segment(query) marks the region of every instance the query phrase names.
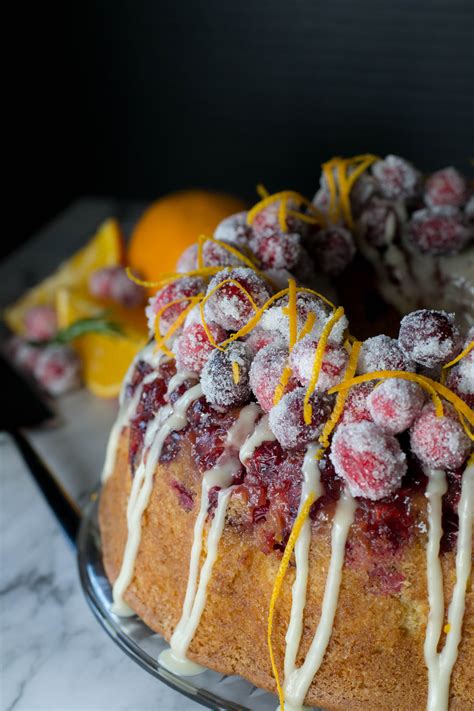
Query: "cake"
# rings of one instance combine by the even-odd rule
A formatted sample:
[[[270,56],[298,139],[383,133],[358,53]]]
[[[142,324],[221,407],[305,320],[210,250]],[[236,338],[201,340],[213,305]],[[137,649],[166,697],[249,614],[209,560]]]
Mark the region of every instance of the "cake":
[[[471,580],[474,473],[472,442],[474,387],[473,331],[445,310],[418,308],[402,318],[397,339],[384,334],[357,341],[344,310],[316,289],[329,274],[347,266],[356,248],[348,229],[337,226],[335,239],[323,239],[325,274],[316,273],[308,249],[323,226],[323,212],[291,190],[271,196],[261,189],[262,199],[253,209],[223,221],[212,237],[203,237],[180,257],[176,273],[163,275],[146,309],[152,338],[131,366],[123,384],[119,414],[108,443],[100,502],[100,524],[105,570],[113,586],[114,614],[136,614],[171,643],[159,661],[177,674],[198,674],[204,666],[226,674],[237,674],[280,696],[280,709],[297,710],[305,703],[329,710],[404,711],[472,708],[474,697],[474,597]]]

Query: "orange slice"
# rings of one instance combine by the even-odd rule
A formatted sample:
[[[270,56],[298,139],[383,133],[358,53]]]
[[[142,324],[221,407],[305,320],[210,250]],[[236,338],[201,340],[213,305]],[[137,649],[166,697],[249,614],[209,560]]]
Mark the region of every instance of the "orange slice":
[[[111,218],[103,223],[89,243],[64,263],[49,277],[23,295],[19,300],[5,310],[3,315],[6,322],[12,331],[21,335],[24,333],[24,318],[26,313],[31,307],[48,304],[54,305],[56,292],[63,287],[87,291],[89,277],[94,271],[103,267],[116,265],[122,262],[124,252],[123,239],[119,224],[115,219]]]

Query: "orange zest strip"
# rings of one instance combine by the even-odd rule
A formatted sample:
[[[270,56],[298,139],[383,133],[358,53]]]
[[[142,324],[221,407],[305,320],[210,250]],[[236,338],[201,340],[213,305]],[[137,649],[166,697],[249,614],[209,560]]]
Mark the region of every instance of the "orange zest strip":
[[[293,372],[291,366],[287,364],[284,368],[278,384],[274,392],[273,405],[277,405],[281,399],[284,393],[287,384]]]
[[[181,273],[177,272],[173,273],[166,273],[161,275],[159,280],[154,282],[142,280],[134,275],[129,267],[126,268],[126,272],[129,279],[139,285],[148,288],[162,287],[167,284],[188,277],[201,277],[206,278],[212,276],[221,271],[228,271],[232,268],[228,266],[216,266],[214,267],[204,267],[201,269],[197,269]]]
[[[258,309],[254,316],[248,321],[246,325],[230,336],[230,337],[220,344],[223,348],[230,343],[250,333],[258,324],[263,314],[274,302],[288,294],[288,287],[278,292],[268,299],[262,307]]]
[[[339,307],[328,320],[323,329],[316,349],[313,364],[311,379],[305,394],[304,403],[304,420],[307,425],[311,424],[312,412],[312,407],[309,401],[315,389],[319,376],[327,342],[332,329],[336,322],[340,320],[344,315],[344,311],[343,307]]]
[[[339,208],[337,204],[337,187],[333,172],[333,169],[341,159],[336,157],[322,165],[323,174],[324,174],[328,189],[330,198],[330,202],[328,212],[331,221],[336,222],[339,216]]]
[[[352,219],[350,201],[349,194],[350,196],[350,190],[347,183],[347,178],[348,160],[340,160],[337,165],[337,173],[339,193],[340,205],[344,218],[349,228],[353,228],[353,223]]]
[[[192,297],[182,297],[170,302],[157,312],[155,319],[155,331],[156,347],[162,350],[170,357],[174,357],[174,355],[166,345],[166,341],[176,332],[185,320],[190,311],[204,298],[204,294],[200,294]],[[190,302],[189,306],[184,309],[170,327],[164,336],[161,336],[160,329],[160,323],[163,313],[172,306],[183,302],[188,301]]]
[[[269,197],[270,193],[264,185],[259,183],[256,187],[256,191],[260,198],[263,200],[268,197]]]
[[[474,346],[474,341],[471,341],[465,349],[455,358],[449,362],[444,365],[443,366],[443,370],[451,367],[457,363],[462,359],[465,357],[473,350]]]
[[[249,211],[247,215],[247,224],[251,225],[258,213],[270,205],[280,200],[286,202],[292,200],[296,203],[307,206],[308,208],[318,216],[320,215],[319,211],[313,206],[310,200],[294,190],[285,190],[273,194],[266,197],[254,205]]]
[[[287,215],[287,198],[285,198],[280,201],[278,212],[278,219],[280,228],[283,233],[285,233],[288,231],[286,219]]]
[[[259,310],[254,300],[251,295],[241,283],[234,279],[228,278],[218,284],[209,292],[204,297],[200,302],[200,309],[202,324],[211,345],[216,348],[222,351],[227,344],[232,340],[236,340],[232,336],[221,344],[217,344],[206,322],[204,312],[204,306],[211,296],[212,296],[226,284],[232,284],[242,291],[249,301],[255,311],[258,312]]]
[[[289,347],[291,351],[297,339],[297,304],[296,306],[297,292],[296,281],[293,279],[288,279],[288,305],[283,308],[283,313],[289,317]]]
[[[305,323],[303,327],[299,333],[297,339],[299,343],[304,337],[310,333],[316,321],[316,316],[313,312],[309,312]]]
[[[335,304],[328,299],[322,294],[321,293],[309,288],[303,287],[298,287],[297,290],[298,293],[306,293],[314,295],[318,297],[325,303],[334,311],[335,311],[337,307],[336,308]]]
[[[336,426],[341,416],[349,390],[348,389],[338,392],[334,408],[321,433],[319,440],[324,449],[329,446],[329,437]],[[353,378],[357,368],[360,350],[362,345],[360,341],[355,340],[352,345],[348,363],[344,377],[345,381]],[[321,448],[318,453],[322,455],[323,451]]]
[[[439,394],[451,403],[459,413],[460,411],[471,426],[474,426],[474,411],[458,396],[451,390],[444,385],[424,376],[425,380],[429,381]]]
[[[306,214],[295,210],[287,209],[287,214],[297,218],[298,219],[309,224],[318,224],[325,227],[326,221],[322,214],[318,213],[319,214]],[[316,211],[316,208],[313,209]]]
[[[255,262],[245,255],[239,250],[232,246],[220,240],[214,238],[201,235],[199,239],[199,243],[203,246],[205,242],[210,242],[215,244],[219,246],[231,254],[236,257],[245,264],[252,269],[255,269],[256,265]]]
[[[462,413],[461,414],[458,410],[457,414],[461,424],[466,434],[471,441],[474,441],[474,434],[469,428]]]
[[[267,642],[273,675],[275,679],[280,703],[280,711],[284,711],[284,704],[285,702],[283,689],[281,685],[272,645],[272,638],[274,615],[276,605],[295,545],[304,524],[309,514],[310,509],[316,498],[315,493],[311,492],[306,499],[293,525],[275,580],[271,597],[268,615],[267,636]]]
[[[239,365],[236,361],[232,361],[232,370],[233,380],[236,385],[240,382],[240,372]]]

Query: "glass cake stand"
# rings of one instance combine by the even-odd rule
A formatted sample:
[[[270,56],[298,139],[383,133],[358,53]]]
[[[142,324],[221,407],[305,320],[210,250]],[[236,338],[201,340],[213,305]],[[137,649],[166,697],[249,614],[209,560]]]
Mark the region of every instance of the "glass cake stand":
[[[254,686],[238,676],[227,676],[208,670],[194,677],[180,677],[165,669],[158,661],[159,653],[168,646],[165,640],[159,635],[155,633],[138,617],[120,618],[111,612],[112,596],[111,586],[105,574],[102,562],[101,542],[98,524],[98,500],[96,496],[85,510],[77,542],[80,579],[88,603],[101,625],[119,647],[131,658],[148,672],[183,695],[209,708],[225,711],[275,711],[278,705],[278,698]]]

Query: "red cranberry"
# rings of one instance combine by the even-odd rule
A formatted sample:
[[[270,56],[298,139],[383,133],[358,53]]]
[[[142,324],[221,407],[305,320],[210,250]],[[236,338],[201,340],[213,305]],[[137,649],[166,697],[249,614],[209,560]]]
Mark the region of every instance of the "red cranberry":
[[[185,250],[182,253],[178,259],[176,266],[177,273],[187,273],[196,269],[197,269],[197,262],[198,246],[196,243],[191,245]]]
[[[299,387],[284,395],[276,406],[271,409],[269,417],[270,428],[282,447],[289,449],[301,447],[317,438],[321,432],[324,425],[331,413],[333,404],[332,399],[322,396],[313,394],[310,400],[312,408],[312,417],[311,424],[307,425],[304,420],[304,400],[307,388]]]
[[[434,469],[455,469],[461,466],[469,454],[471,447],[471,443],[458,419],[454,410],[448,403],[443,403],[444,416],[436,417],[435,406],[431,403],[427,403],[412,427],[410,431],[410,440],[412,451],[424,464]]]
[[[373,390],[375,383],[369,382],[356,385],[349,390],[344,404],[344,408],[340,419],[341,423],[346,424],[355,423],[363,421],[372,421],[372,417],[368,408],[368,398]]]
[[[175,350],[178,370],[188,370],[200,373],[206,361],[214,349],[208,338],[207,334],[202,324],[197,323],[184,327],[183,332],[178,339]],[[208,327],[216,343],[223,342],[228,334],[225,330],[215,324],[209,324]]]
[[[285,343],[284,339],[278,332],[272,331],[267,331],[258,326],[252,330],[249,335],[244,338],[245,342],[249,348],[253,356],[259,351],[269,345],[277,347],[284,347]]]
[[[55,310],[52,306],[44,305],[33,307],[27,310],[24,318],[25,334],[26,339],[32,341],[39,342],[51,340],[55,335],[57,331],[57,319]]]
[[[301,251],[300,241],[301,242],[300,234],[294,233],[284,233],[277,231],[267,233],[256,233],[251,242],[252,249],[259,260],[263,269],[290,269],[296,265],[299,259]]]
[[[252,362],[250,370],[250,385],[255,396],[262,409],[266,412],[269,412],[273,406],[274,395],[283,371],[288,359],[288,350],[285,348],[279,348],[269,345],[258,352]],[[285,388],[285,392],[289,392],[297,386],[297,381],[292,377]]]
[[[460,207],[466,202],[468,191],[467,183],[463,176],[453,167],[447,167],[432,174],[426,181],[424,196],[426,204],[430,207],[449,206]]]
[[[238,248],[244,247],[248,244],[252,231],[251,227],[247,223],[247,212],[243,211],[230,216],[221,221],[215,230],[214,234],[214,238],[221,241],[234,245]]]
[[[245,292],[233,283],[225,283],[210,296],[204,307],[206,319],[216,323],[226,329],[236,331],[245,326],[255,312],[253,307]],[[250,294],[257,308],[263,306],[270,296],[268,288],[264,281],[250,268],[237,268],[227,272],[223,271],[215,275],[209,284],[207,293],[209,294],[224,281],[231,279],[237,282]]]
[[[251,361],[250,353],[244,342],[236,341],[227,346],[226,351],[214,350],[207,360],[201,374],[201,384],[203,392],[208,402],[219,407],[228,407],[242,405],[250,399],[251,393],[249,382],[249,372]],[[238,382],[235,383],[233,363],[238,365]]]
[[[237,255],[226,249],[224,245],[218,244],[214,242],[208,241],[203,243],[202,252],[203,263],[206,267],[211,266],[215,267],[218,266],[243,266],[244,264],[243,260]]]
[[[401,321],[399,335],[399,344],[406,356],[419,365],[431,368],[448,362],[455,357],[461,348],[461,337],[454,321],[454,315],[442,311],[428,310],[422,309],[406,315]]]
[[[340,381],[347,366],[348,360],[348,355],[346,350],[341,346],[328,343],[325,348],[322,363],[315,390],[319,392],[324,392]],[[290,364],[296,377],[297,377],[301,384],[307,385],[311,382],[313,367],[318,341],[309,334],[295,344],[290,357]]]
[[[193,492],[186,487],[180,482],[176,480],[172,480],[171,486],[177,493],[180,506],[186,511],[189,512],[193,510],[194,504],[194,496]]]
[[[126,271],[123,268],[119,267],[114,271],[111,285],[110,298],[114,301],[128,308],[142,305],[146,299],[146,292],[143,287],[133,282],[127,275]]]
[[[375,424],[368,422],[360,422],[347,425],[338,426],[332,442],[330,457],[333,463],[337,474],[345,480],[349,490],[353,496],[377,500],[392,494],[400,488],[402,478],[406,471],[406,458],[396,438],[381,431]]]
[[[460,251],[473,238],[473,231],[465,224],[462,213],[453,208],[441,208],[435,212],[426,209],[415,212],[412,217],[409,227],[409,235],[412,242],[421,252],[436,255],[452,254]]]
[[[358,230],[367,243],[372,246],[378,248],[384,247],[390,244],[395,237],[398,229],[398,216],[392,204],[388,201],[374,198],[361,213],[358,222]]]
[[[384,335],[380,335],[368,339],[363,342],[359,356],[357,371],[358,374],[365,374],[383,370],[393,370],[414,371],[415,369],[413,364],[403,352],[397,340]]]
[[[39,384],[50,394],[54,396],[62,395],[79,387],[81,383],[80,371],[81,367],[80,360],[74,351],[69,347],[65,345],[51,345],[43,348],[36,362],[34,368],[34,375]]]
[[[280,201],[276,201],[259,211],[254,218],[252,223],[252,227],[254,234],[270,234],[276,231],[281,233],[281,227],[279,217]],[[301,233],[304,229],[304,223],[295,216],[287,213],[291,210],[298,211],[298,204],[293,200],[287,200],[286,205],[287,209],[286,224],[286,228],[288,232],[296,232]]]
[[[424,392],[418,384],[397,378],[391,378],[380,383],[371,393],[368,398],[368,409],[375,423],[380,429],[389,434],[398,434],[409,428],[420,413],[425,400]]]
[[[155,326],[155,321],[157,313],[167,305],[176,300],[181,299],[187,299],[205,291],[206,287],[204,280],[196,277],[184,277],[168,284],[158,291],[149,301],[146,311],[149,329],[153,333]],[[179,303],[173,305],[163,311],[160,320],[160,334],[164,336],[169,329],[184,310],[189,307],[190,300],[184,300]]]
[[[321,230],[315,233],[311,241],[311,246],[315,262],[319,270],[331,277],[336,276],[343,272],[355,256],[356,250],[354,241],[351,233],[346,228],[334,226],[330,228]]]
[[[420,182],[420,174],[412,164],[400,157],[393,155],[387,155],[385,159],[374,163],[372,169],[373,176],[375,177],[377,187],[383,197],[392,200],[399,200],[408,199],[414,197],[418,194]]]
[[[329,316],[329,310],[327,306],[320,298],[315,295],[304,293],[298,293],[296,302],[297,320],[297,329],[299,333],[307,323],[308,316],[312,313],[315,317],[315,322],[310,334],[316,338],[319,337]],[[289,317],[287,313],[288,297],[286,296],[276,301],[274,305],[264,312],[261,319],[260,324],[262,328],[271,332],[278,332],[288,343],[289,333]],[[347,320],[344,316],[334,327],[329,338],[329,342],[334,343],[340,343],[344,337],[347,326]]]

